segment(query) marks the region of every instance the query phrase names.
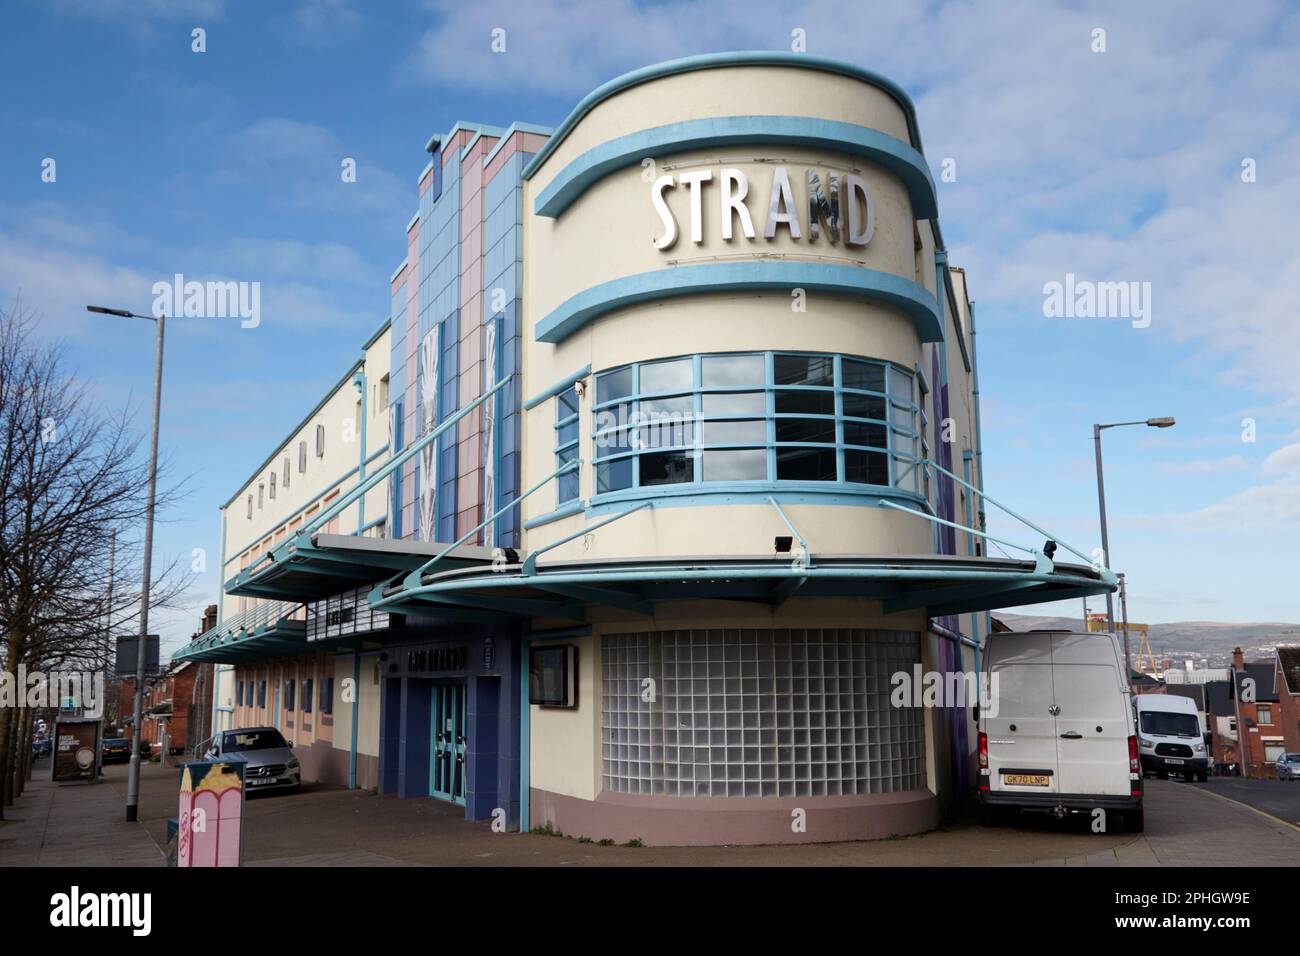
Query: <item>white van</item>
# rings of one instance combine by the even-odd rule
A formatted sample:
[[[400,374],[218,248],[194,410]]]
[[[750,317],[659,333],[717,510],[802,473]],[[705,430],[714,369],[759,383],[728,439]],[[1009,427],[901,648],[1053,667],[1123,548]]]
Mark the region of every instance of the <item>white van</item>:
[[[979,713],[979,760],[978,797],[987,822],[999,822],[1007,815],[1025,810],[1052,813],[1058,817],[1100,809],[1118,814],[1128,830],[1139,833],[1144,828],[1142,785],[1132,707],[1118,640],[1112,633],[1030,632],[989,634],[982,666],[991,691],[990,705]]]
[[[1204,738],[1204,731],[1195,701],[1187,697],[1171,694],[1140,694],[1134,698],[1139,736],[1139,749],[1142,771],[1166,777],[1171,773],[1181,774],[1187,779],[1207,781],[1209,758]]]

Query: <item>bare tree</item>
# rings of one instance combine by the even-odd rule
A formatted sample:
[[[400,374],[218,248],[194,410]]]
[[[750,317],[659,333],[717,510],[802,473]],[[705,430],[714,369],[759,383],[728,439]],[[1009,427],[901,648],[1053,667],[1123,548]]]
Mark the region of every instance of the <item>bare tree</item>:
[[[16,677],[20,663],[33,670],[53,668],[99,670],[108,656],[101,623],[110,610],[116,628],[138,620],[139,590],[130,586],[132,566],[139,567],[141,546],[128,536],[143,525],[146,505],[148,466],[126,409],[115,417],[91,400],[86,387],[67,370],[61,348],[35,338],[33,318],[18,301],[10,310],[0,309],[0,632],[3,636],[3,669]],[[20,747],[30,750],[30,724],[10,707],[0,707],[0,818],[13,797]],[[191,583],[188,569],[177,560],[155,575],[150,590],[150,607],[171,605]],[[113,609],[106,606],[112,529],[118,529]],[[159,490],[159,511],[176,502],[178,489]]]

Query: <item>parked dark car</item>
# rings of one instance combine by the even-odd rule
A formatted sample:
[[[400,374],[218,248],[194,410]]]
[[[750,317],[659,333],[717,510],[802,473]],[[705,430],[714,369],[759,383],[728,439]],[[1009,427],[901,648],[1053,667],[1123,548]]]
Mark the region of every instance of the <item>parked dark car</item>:
[[[104,738],[102,746],[102,763],[129,762],[131,754],[131,740],[127,738]],[[150,743],[142,740],[141,747],[141,759],[148,759],[151,752]]]

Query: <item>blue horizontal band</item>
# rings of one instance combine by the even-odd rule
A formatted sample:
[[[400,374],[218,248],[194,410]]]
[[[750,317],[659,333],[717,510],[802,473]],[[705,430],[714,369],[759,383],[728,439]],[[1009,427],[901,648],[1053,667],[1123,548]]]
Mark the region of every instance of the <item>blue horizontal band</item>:
[[[807,54],[782,51],[734,51],[691,56],[647,66],[620,76],[604,84],[584,97],[524,169],[523,178],[529,180],[584,117],[600,103],[622,91],[646,82],[688,72],[731,67],[769,67],[811,70],[849,77],[869,84],[883,91],[897,102],[905,117],[912,145],[920,151],[922,146],[914,105],[904,90],[891,80],[873,71],[845,62]]]
[[[538,215],[557,218],[597,181],[618,169],[638,165],[644,160],[697,149],[746,145],[802,146],[865,157],[894,173],[904,184],[911,199],[914,219],[934,219],[937,215],[936,189],[923,155],[912,146],[878,130],[854,124],[808,116],[732,116],[690,120],[673,123],[622,136],[589,149],[563,168],[537,198],[534,207]]]
[[[645,302],[697,294],[727,292],[804,290],[875,301],[898,308],[912,319],[921,342],[943,341],[942,323],[937,300],[923,286],[893,274],[858,266],[799,261],[761,261],[733,263],[705,263],[665,268],[611,280],[574,295],[542,319],[535,329],[535,340],[554,344],[563,341],[592,320],[617,309]]]

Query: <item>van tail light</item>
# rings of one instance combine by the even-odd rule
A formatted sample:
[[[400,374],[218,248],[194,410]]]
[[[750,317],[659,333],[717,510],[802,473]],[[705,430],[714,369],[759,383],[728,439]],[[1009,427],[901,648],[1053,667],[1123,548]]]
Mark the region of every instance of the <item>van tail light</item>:
[[[1138,747],[1138,740],[1136,735],[1129,735],[1128,741],[1131,788],[1131,796],[1138,797],[1142,796],[1142,777]]]
[[[979,732],[978,739],[979,779],[978,786],[980,790],[989,791],[989,781],[988,738],[986,732]]]

